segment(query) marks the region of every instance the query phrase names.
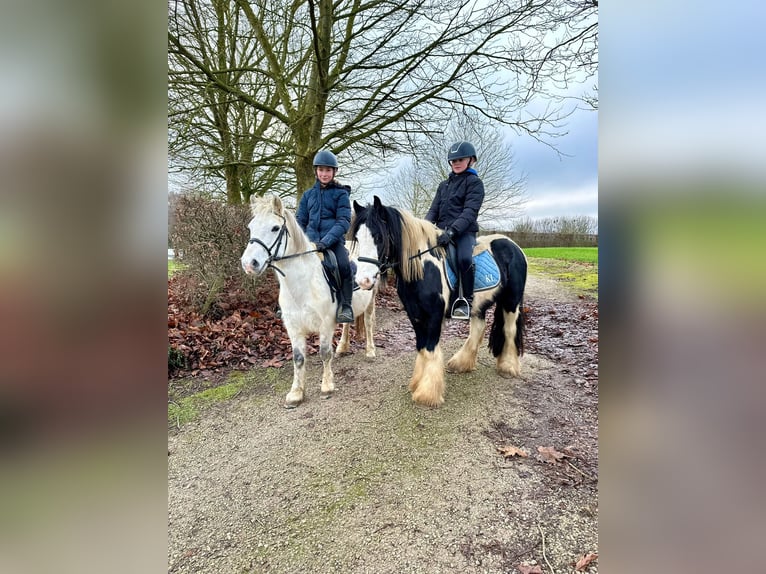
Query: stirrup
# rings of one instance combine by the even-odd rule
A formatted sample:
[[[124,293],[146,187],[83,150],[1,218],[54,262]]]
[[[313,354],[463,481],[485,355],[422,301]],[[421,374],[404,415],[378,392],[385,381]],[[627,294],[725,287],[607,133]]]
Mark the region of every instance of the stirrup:
[[[451,318],[456,319],[462,320],[466,320],[470,319],[470,305],[468,301],[464,297],[460,297],[454,301],[451,311]]]

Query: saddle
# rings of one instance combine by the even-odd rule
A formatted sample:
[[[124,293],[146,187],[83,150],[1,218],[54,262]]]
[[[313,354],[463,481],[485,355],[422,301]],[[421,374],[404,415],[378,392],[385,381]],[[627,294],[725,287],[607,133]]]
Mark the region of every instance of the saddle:
[[[493,256],[488,250],[485,250],[473,255],[474,275],[474,292],[495,288],[500,283],[500,273],[496,262]],[[458,268],[457,263],[457,255],[455,246],[450,243],[447,250],[447,255],[445,261],[445,273],[450,290],[452,291],[456,288],[457,280],[456,269]]]
[[[342,280],[334,252],[328,249],[320,254],[320,259],[322,263],[323,274],[330,288],[333,303],[340,296],[340,289]],[[356,273],[356,262],[350,259],[350,271],[352,278]],[[355,291],[359,289],[358,285],[352,281],[352,290]]]

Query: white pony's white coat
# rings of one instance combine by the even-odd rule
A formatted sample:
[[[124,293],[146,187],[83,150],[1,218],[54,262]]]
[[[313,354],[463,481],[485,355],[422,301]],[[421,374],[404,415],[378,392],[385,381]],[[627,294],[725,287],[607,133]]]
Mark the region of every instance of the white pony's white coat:
[[[286,397],[285,407],[295,407],[303,400],[305,384],[306,337],[314,332],[319,334],[319,355],[323,363],[321,397],[329,397],[335,390],[332,366],[333,351],[332,346],[336,322],[337,299],[332,299],[330,287],[325,280],[319,255],[311,250],[316,249],[297,223],[292,212],[284,208],[278,196],[263,198],[252,197],[251,201],[252,219],[248,225],[251,240],[241,256],[241,265],[247,274],[260,274],[273,266],[280,285],[279,300],[283,321],[292,345],[294,369],[293,385]],[[367,342],[366,356],[375,357],[373,337],[374,319],[374,291],[358,290],[353,293],[352,306],[355,316],[364,315]],[[362,238],[357,242],[358,256],[374,258],[378,255],[371,236],[367,242]],[[339,351],[348,350],[348,324],[344,328]],[[374,264],[357,262],[367,272],[376,268]],[[345,340],[346,349],[342,349]]]

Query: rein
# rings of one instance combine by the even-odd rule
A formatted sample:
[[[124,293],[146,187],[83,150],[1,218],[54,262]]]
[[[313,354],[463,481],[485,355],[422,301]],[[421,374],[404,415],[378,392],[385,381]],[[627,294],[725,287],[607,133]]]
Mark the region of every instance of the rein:
[[[356,258],[357,262],[368,263],[375,265],[378,269],[377,275],[379,275],[386,272],[388,269],[393,267],[393,265],[387,262],[382,262],[377,259],[361,256]]]
[[[418,250],[419,251],[415,254],[409,257],[409,261],[415,258],[419,258],[422,256],[431,252],[435,249],[441,247],[438,244],[424,251]]]

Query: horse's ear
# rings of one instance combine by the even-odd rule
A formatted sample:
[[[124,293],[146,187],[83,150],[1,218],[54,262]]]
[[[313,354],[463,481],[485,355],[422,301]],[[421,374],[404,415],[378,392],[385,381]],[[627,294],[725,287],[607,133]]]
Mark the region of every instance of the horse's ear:
[[[373,199],[373,209],[384,222],[387,220],[387,212],[385,207],[379,197],[376,194]]]
[[[255,194],[252,194],[249,199],[250,211],[252,216],[255,216],[258,202],[262,199],[261,197]]]
[[[355,200],[354,199],[353,204],[354,212],[357,213],[361,212],[363,210],[363,206],[360,204]]]
[[[272,211],[278,215],[282,215],[283,211],[283,205],[281,200],[278,195],[272,195]]]

